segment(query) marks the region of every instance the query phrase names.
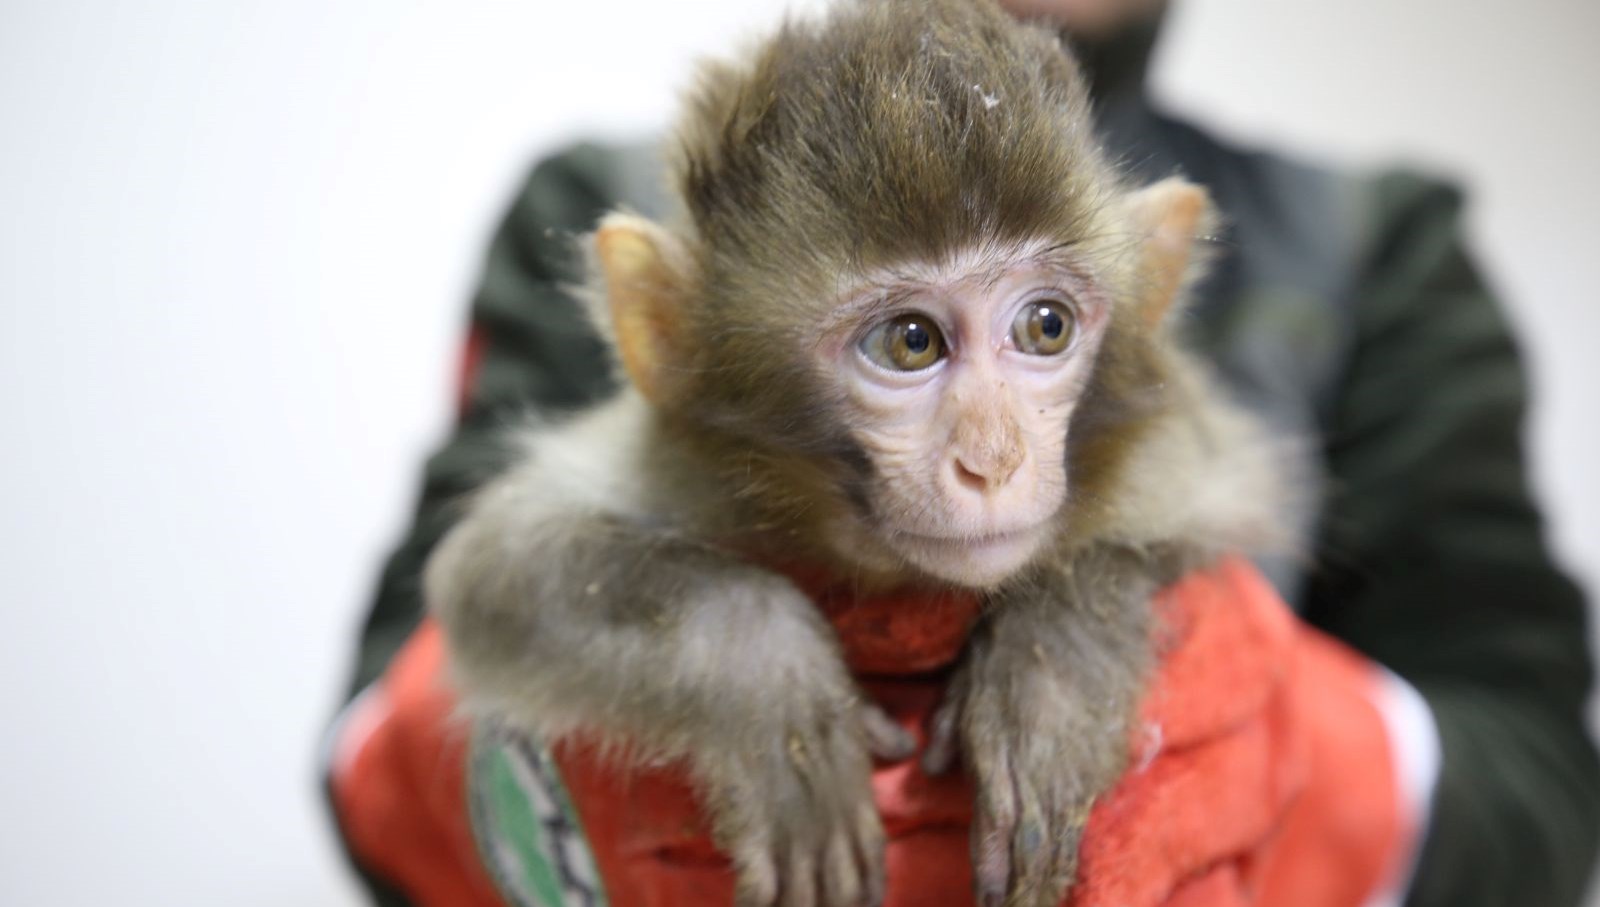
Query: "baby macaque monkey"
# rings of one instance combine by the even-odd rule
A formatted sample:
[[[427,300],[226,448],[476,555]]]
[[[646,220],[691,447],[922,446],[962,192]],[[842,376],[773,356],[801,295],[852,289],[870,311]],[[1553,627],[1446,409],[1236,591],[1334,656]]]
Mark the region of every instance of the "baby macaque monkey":
[[[1056,905],[1070,886],[1088,809],[1124,772],[1144,678],[1153,657],[1151,594],[1186,571],[1269,538],[1278,524],[1269,447],[1175,344],[1169,311],[1193,275],[1191,245],[1211,219],[1205,194],[1176,179],[1133,190],[1094,143],[1084,79],[1053,33],[1013,21],[989,0],[856,0],[813,22],[791,22],[740,61],[706,67],[678,127],[672,172],[683,215],[668,225],[617,212],[592,236],[590,301],[630,383],[616,398],[568,422],[529,429],[518,462],[480,492],[428,564],[425,593],[444,630],[467,704],[554,741],[579,731],[641,761],[680,760],[696,783],[718,844],[734,862],[742,905],[874,905],[884,896],[883,834],[869,788],[872,755],[909,758],[913,739],[863,698],[823,615],[779,568],[804,565],[862,589],[973,590],[986,606],[930,729],[923,768],[943,772],[959,757],[975,783],[974,874],[980,904]]]

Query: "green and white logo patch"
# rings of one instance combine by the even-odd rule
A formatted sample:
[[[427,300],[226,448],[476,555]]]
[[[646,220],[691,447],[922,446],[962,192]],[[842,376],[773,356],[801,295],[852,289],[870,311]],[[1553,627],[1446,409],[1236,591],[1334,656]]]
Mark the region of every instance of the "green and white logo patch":
[[[482,857],[505,899],[515,907],[604,907],[607,903],[592,854],[558,770],[545,747],[537,741],[505,729],[487,727],[480,730],[473,742],[468,782],[472,824]]]

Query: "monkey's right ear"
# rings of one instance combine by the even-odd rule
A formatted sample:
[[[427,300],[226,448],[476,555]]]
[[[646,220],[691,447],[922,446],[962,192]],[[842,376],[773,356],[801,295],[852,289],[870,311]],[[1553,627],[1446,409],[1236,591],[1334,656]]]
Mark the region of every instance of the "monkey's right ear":
[[[670,367],[682,361],[681,317],[684,282],[681,268],[683,259],[677,240],[661,227],[642,217],[614,212],[603,219],[594,237],[594,252],[604,284],[606,307],[619,358],[631,381],[647,399],[659,404],[670,396]]]
[[[1141,281],[1140,315],[1147,326],[1152,328],[1161,323],[1174,304],[1200,272],[1204,257],[1195,248],[1198,241],[1215,229],[1215,211],[1207,190],[1179,178],[1168,178],[1135,192],[1130,199],[1131,215],[1136,228],[1144,237],[1139,266]]]

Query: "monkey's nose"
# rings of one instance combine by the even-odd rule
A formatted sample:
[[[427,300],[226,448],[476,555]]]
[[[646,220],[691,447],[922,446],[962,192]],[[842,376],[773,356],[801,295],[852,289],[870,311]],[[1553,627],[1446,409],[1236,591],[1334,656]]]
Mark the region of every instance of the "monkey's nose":
[[[956,480],[959,485],[981,494],[991,494],[1003,488],[1016,473],[1022,462],[1021,457],[981,458],[965,458],[957,455],[952,461]]]

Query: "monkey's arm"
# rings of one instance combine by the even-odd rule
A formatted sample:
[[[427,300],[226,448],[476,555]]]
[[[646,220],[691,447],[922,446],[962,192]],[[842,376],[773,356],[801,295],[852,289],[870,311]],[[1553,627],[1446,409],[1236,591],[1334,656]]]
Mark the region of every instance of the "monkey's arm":
[[[923,759],[928,772],[942,772],[953,759],[956,742],[978,789],[972,840],[975,884],[981,906],[1029,907],[1058,904],[1076,869],[1078,847],[1093,801],[1112,787],[1126,767],[1129,736],[1150,661],[1151,599],[1165,575],[1145,555],[1105,545],[1074,559],[1069,566],[1051,566],[1000,594],[973,639],[945,703],[933,719],[932,742]]]
[[[554,479],[527,463],[486,487],[429,561],[425,581],[427,600],[445,630],[453,669],[468,707],[539,733],[548,743],[574,732],[642,760],[683,759],[704,800],[716,839],[738,868],[742,904],[800,903],[852,907],[882,893],[882,833],[869,785],[868,747],[904,751],[910,740],[860,699],[821,613],[790,582],[638,515],[574,502],[552,502]]]
[[[1426,697],[1439,730],[1443,759],[1424,851],[1409,903],[1419,906],[1509,904],[1569,907],[1580,902],[1600,834],[1600,768],[1583,722],[1592,673],[1583,596],[1552,562],[1539,513],[1528,487],[1522,437],[1528,391],[1520,357],[1503,314],[1465,253],[1460,234],[1458,193],[1411,177],[1390,177],[1371,188],[1378,201],[1363,279],[1356,292],[1356,342],[1327,431],[1331,494],[1317,551],[1320,568],[1308,589],[1306,617],[1399,673]]]

